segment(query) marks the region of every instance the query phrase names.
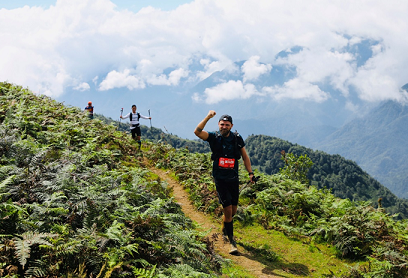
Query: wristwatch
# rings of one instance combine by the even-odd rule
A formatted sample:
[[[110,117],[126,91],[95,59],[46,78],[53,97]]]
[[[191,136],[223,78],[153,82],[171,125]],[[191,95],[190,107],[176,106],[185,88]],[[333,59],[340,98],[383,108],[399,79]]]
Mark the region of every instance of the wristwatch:
[[[252,172],[247,173],[250,175],[252,174],[253,175],[255,174]]]

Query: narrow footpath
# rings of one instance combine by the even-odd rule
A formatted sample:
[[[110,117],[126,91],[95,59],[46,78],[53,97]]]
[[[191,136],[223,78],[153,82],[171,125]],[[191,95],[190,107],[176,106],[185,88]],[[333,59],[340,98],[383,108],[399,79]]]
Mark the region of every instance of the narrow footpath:
[[[232,261],[237,265],[239,265],[255,276],[260,278],[279,277],[283,277],[271,274],[265,265],[255,260],[251,259],[252,255],[248,253],[238,244],[238,248],[240,253],[239,255],[231,255],[228,253],[230,245],[224,242],[220,232],[220,224],[214,223],[211,218],[203,213],[196,210],[189,200],[188,195],[181,184],[180,184],[169,176],[167,172],[150,166],[148,166],[150,170],[157,175],[163,180],[166,181],[173,190],[174,197],[180,205],[184,214],[195,222],[205,231],[209,231],[208,237],[213,242],[216,252],[223,257]]]

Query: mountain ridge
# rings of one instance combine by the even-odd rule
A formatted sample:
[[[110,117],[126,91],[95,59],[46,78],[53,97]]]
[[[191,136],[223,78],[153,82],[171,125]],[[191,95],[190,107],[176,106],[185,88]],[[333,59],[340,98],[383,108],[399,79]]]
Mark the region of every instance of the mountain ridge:
[[[399,197],[408,198],[408,163],[405,162],[404,154],[408,154],[408,106],[392,101],[388,101],[383,103],[365,116],[354,120],[350,122],[313,146],[314,147],[332,154],[340,154],[346,158],[357,162],[366,171],[382,183]]]

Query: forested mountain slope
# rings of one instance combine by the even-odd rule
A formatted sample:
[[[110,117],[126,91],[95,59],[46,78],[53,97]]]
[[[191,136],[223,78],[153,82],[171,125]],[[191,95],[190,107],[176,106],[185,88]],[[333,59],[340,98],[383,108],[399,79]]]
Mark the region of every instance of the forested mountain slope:
[[[310,157],[314,164],[308,173],[308,177],[311,183],[319,188],[327,188],[332,190],[333,194],[341,198],[346,198],[357,201],[370,201],[374,207],[378,206],[378,199],[382,198],[382,206],[390,213],[400,213],[400,217],[408,218],[408,201],[397,197],[388,189],[382,185],[359,167],[355,162],[346,159],[338,155],[330,155],[321,151],[317,151],[274,137],[259,135],[251,135],[246,140],[246,148],[251,160],[253,166],[257,167],[263,172],[270,174],[275,174],[285,165],[281,159],[281,151],[283,150],[287,153],[292,153],[298,155],[302,155],[306,154]]]
[[[362,118],[355,119],[320,142],[313,145],[313,148],[326,151],[331,154],[339,154],[358,163],[362,168],[388,188],[395,194],[402,198],[408,198],[408,161],[406,157],[408,154],[408,106],[392,101],[387,101]]]

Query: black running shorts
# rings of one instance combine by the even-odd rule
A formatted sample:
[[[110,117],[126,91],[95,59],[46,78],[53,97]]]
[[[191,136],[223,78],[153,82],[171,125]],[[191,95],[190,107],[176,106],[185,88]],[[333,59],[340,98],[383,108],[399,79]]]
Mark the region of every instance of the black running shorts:
[[[238,179],[228,180],[220,180],[214,179],[218,196],[219,198],[219,202],[222,204],[223,208],[227,207],[231,205],[238,205],[239,193],[239,181]]]
[[[140,126],[136,126],[135,128],[131,129],[132,138],[135,139],[137,134],[138,137],[139,136],[141,136],[141,131]]]

